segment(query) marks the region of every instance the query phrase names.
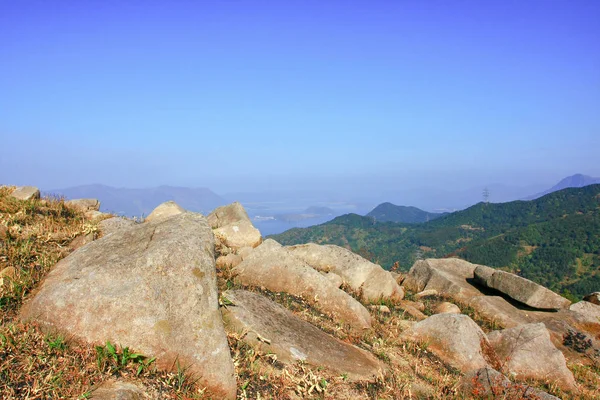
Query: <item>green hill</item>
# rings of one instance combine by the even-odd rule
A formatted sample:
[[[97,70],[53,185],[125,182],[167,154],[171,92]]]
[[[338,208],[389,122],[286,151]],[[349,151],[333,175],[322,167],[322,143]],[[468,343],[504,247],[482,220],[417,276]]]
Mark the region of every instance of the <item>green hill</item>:
[[[379,222],[415,223],[420,223],[429,221],[440,217],[447,214],[445,213],[430,213],[415,207],[409,206],[398,206],[388,202],[379,205],[366,215],[373,218]]]
[[[353,214],[344,215],[324,224],[303,229],[297,228],[271,237],[281,243],[287,245],[311,242],[344,246],[388,268],[398,261],[402,270],[408,270],[417,258],[457,256],[470,261],[512,271],[567,295],[572,292],[577,298],[600,288],[600,185],[591,185],[581,188],[571,188],[555,192],[535,200],[494,204],[490,203],[479,203],[465,210],[446,215],[426,223],[416,224],[377,222],[372,217],[364,217]]]

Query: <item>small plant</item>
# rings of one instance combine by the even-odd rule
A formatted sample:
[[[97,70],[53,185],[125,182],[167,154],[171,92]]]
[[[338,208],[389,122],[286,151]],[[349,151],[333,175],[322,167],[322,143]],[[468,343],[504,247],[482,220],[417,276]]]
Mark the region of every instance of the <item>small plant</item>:
[[[107,341],[105,346],[96,346],[97,360],[98,368],[102,370],[106,368],[113,372],[117,372],[131,364],[137,365],[136,375],[140,375],[143,370],[148,368],[155,360],[155,356],[149,359],[145,356],[141,354],[131,352],[128,347],[121,347],[120,353],[118,350],[110,341]]]
[[[49,348],[52,350],[64,351],[67,347],[63,336],[59,335],[52,339],[51,336],[46,336],[45,340]]]

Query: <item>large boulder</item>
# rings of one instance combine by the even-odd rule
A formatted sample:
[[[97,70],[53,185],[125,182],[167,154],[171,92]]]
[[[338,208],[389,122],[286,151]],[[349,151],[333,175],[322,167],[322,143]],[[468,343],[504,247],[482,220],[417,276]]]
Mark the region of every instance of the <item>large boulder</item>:
[[[466,302],[470,299],[476,296],[480,296],[481,292],[475,287],[468,283],[467,279],[472,279],[474,276],[474,271],[477,266],[466,261],[454,258],[446,259],[429,259],[416,261],[410,270],[403,283],[406,288],[415,292],[434,290],[440,295],[449,297],[457,301]]]
[[[23,186],[21,187],[17,187],[11,194],[12,197],[19,200],[25,200],[40,199],[40,192],[38,188],[31,186]]]
[[[104,236],[117,232],[117,231],[131,228],[137,225],[135,221],[126,218],[120,217],[113,217],[111,218],[105,219],[99,222],[99,226],[100,230]]]
[[[408,341],[427,344],[427,348],[447,364],[463,372],[486,367],[488,364],[495,365],[496,361],[486,336],[479,326],[466,315],[458,314],[437,314],[417,323],[402,333],[401,338]]]
[[[186,210],[173,201],[168,201],[163,203],[158,206],[145,218],[145,222],[149,222],[163,220],[186,212]]]
[[[498,324],[504,328],[509,328],[532,322],[534,319],[531,313],[519,309],[500,296],[475,296],[468,303],[480,316],[490,321]]]
[[[235,399],[236,387],[233,365],[219,309],[214,258],[214,238],[206,219],[198,214],[186,212],[177,216],[137,225],[128,229],[116,231],[79,249],[62,260],[51,270],[36,296],[22,308],[21,317],[25,320],[34,320],[46,327],[89,343],[102,344],[108,341],[122,345],[148,356],[155,356],[158,368],[171,369],[177,362],[219,398]]]
[[[260,232],[252,224],[243,206],[239,202],[235,202],[229,205],[219,207],[209,214],[207,218],[211,228],[213,228],[216,239],[223,245],[236,251],[245,247],[256,247],[263,241]]]
[[[320,309],[338,321],[348,323],[357,329],[370,328],[371,320],[368,310],[360,303],[345,292],[334,285],[330,280],[295,256],[288,250],[272,239],[268,239],[255,249],[236,267],[232,270],[236,279],[243,284],[262,287],[275,292],[283,292],[302,297],[315,302]]]
[[[387,299],[391,298],[401,300],[404,296],[404,292],[390,273],[381,267],[346,249],[333,245],[319,245],[310,243],[302,245],[291,246],[287,248],[295,256],[301,259],[313,268],[323,272],[333,272],[342,277],[343,281],[353,289],[360,292],[363,300],[373,302],[383,298]]]
[[[534,308],[547,310],[568,308],[571,302],[568,300],[546,288],[527,279],[514,274],[484,266],[477,266],[474,273],[476,281],[490,288],[497,290],[522,303]]]
[[[226,291],[222,296],[228,300],[223,312],[226,328],[231,331],[244,333],[243,340],[251,344],[260,346],[263,351],[276,354],[278,360],[287,363],[302,361],[318,367],[324,367],[338,374],[347,374],[348,378],[354,380],[372,380],[380,375],[385,367],[373,355],[363,350],[332,337],[309,323],[302,320],[281,306],[259,294],[242,290]]]
[[[100,207],[100,204],[99,200],[92,198],[86,198],[82,199],[76,199],[65,201],[65,205],[70,208],[81,212],[94,211],[98,211]]]
[[[501,364],[511,375],[520,380],[532,379],[555,382],[565,390],[573,390],[575,386],[575,381],[571,372],[567,367],[564,355],[553,344],[548,331],[543,323],[533,323],[498,331],[490,332],[487,336],[499,359]]]

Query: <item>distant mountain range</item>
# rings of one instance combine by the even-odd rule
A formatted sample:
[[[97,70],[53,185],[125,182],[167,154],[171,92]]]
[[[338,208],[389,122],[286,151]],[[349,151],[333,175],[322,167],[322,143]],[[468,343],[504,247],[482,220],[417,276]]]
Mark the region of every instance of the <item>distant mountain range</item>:
[[[536,194],[525,198],[522,200],[533,200],[556,191],[568,188],[575,188],[582,187],[594,184],[600,184],[600,178],[596,178],[585,175],[580,174],[576,174],[565,178],[551,188],[542,192]]]
[[[375,221],[382,222],[414,223],[418,223],[427,222],[447,214],[448,213],[431,213],[412,206],[400,206],[387,202],[379,205],[365,216],[375,218]]]
[[[100,200],[102,211],[128,216],[138,216],[147,215],[157,206],[166,201],[173,200],[185,209],[206,214],[219,206],[227,204],[225,199],[206,188],[191,188],[167,186],[161,186],[154,188],[140,189],[118,188],[96,184],[46,191],[46,194],[53,194],[63,196],[69,199],[82,198],[96,198]]]
[[[479,203],[464,210],[445,215],[425,223],[413,224],[375,221],[372,217],[346,214],[323,224],[302,229],[296,228],[270,237],[285,245],[291,245],[312,242],[322,244],[334,244],[348,248],[386,267],[398,261],[402,270],[408,270],[417,258],[457,256],[476,263],[505,268],[567,295],[571,293],[579,297],[600,287],[600,183],[579,188],[571,188],[560,190],[531,201],[516,201],[504,203]]]

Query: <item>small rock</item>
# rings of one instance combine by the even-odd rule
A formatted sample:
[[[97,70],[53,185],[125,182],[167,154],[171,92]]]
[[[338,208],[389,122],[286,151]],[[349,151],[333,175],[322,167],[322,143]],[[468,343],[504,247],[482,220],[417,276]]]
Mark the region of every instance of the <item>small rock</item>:
[[[103,218],[110,216],[110,214],[101,212],[96,210],[89,210],[84,213],[85,218],[91,221],[98,221]]]
[[[214,232],[216,239],[226,246],[234,250],[237,250],[246,247],[257,247],[262,241],[262,237],[259,230],[254,227],[250,221],[240,221],[214,229]]]
[[[74,239],[73,239],[69,245],[69,249],[76,250],[94,241],[94,235],[93,233],[89,233],[87,234],[83,234],[78,236]]]
[[[532,323],[504,330],[490,332],[487,336],[500,361],[515,378],[520,380],[531,379],[556,382],[564,390],[575,390],[575,381],[572,373],[567,367],[565,359],[561,351],[556,348],[552,342],[548,331],[543,323]]]
[[[466,315],[458,314],[437,314],[417,323],[411,328],[402,333],[401,338],[408,341],[428,343],[427,350],[432,352],[449,365],[463,372],[488,366],[488,363],[495,363],[494,355],[490,353],[489,343],[485,334],[477,324]]]
[[[243,221],[251,222],[246,211],[242,205],[238,202],[235,202],[228,205],[219,207],[212,211],[207,217],[208,222],[212,229],[216,229],[228,225],[234,224],[238,222]]]
[[[325,276],[335,287],[339,288],[343,285],[343,281],[342,277],[335,273],[331,272],[325,273],[326,272],[321,272],[323,276]]]
[[[163,203],[158,206],[145,218],[145,222],[157,221],[169,218],[186,212],[186,210],[173,201],[168,201]]]
[[[132,383],[121,381],[110,380],[103,383],[91,392],[91,400],[144,400],[152,398],[148,396],[147,397],[145,388],[141,386]]]
[[[435,314],[451,314],[449,313],[457,314],[461,314],[461,311],[459,307],[452,303],[447,302],[443,302],[436,306],[436,307],[434,311]]]
[[[370,309],[383,314],[391,314],[391,311],[388,306],[384,305],[373,305],[369,306]]]
[[[72,209],[82,212],[91,211],[98,211],[100,207],[100,203],[99,200],[91,198],[84,199],[76,199],[65,201],[65,206]]]
[[[600,305],[600,292],[594,292],[592,293],[587,295],[582,299],[585,301],[598,305]]]
[[[433,297],[438,296],[438,291],[434,289],[430,289],[428,290],[424,290],[414,295],[415,299],[419,300],[426,297]]]
[[[217,268],[225,268],[229,267],[231,268],[235,267],[241,263],[242,262],[242,258],[240,255],[231,253],[230,254],[224,255],[221,256],[216,259],[216,264]]]
[[[419,308],[417,308],[419,303],[408,301],[403,300],[397,304],[399,308],[400,308],[407,314],[419,321],[424,320],[427,318],[427,314],[426,316]],[[423,309],[424,311],[424,306]]]
[[[12,197],[19,200],[25,200],[40,199],[40,192],[38,188],[31,186],[23,186],[21,187],[17,187],[11,194]]]
[[[8,234],[8,227],[4,225],[0,224],[0,240],[3,240],[7,238]]]

